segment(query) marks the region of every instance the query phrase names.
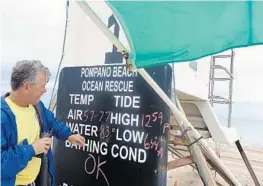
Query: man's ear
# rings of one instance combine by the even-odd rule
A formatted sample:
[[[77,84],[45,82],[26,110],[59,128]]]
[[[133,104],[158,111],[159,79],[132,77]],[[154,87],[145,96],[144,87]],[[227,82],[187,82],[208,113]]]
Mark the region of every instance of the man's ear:
[[[30,86],[29,82],[25,82],[22,86],[23,89],[27,91],[29,90]]]

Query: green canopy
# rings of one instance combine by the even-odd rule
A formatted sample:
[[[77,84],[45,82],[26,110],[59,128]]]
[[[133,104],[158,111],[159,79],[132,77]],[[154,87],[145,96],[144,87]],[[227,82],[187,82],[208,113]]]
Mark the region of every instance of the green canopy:
[[[137,68],[141,68],[174,62],[191,61],[202,57],[221,52],[231,48],[244,47],[254,45],[263,44],[263,1],[168,1],[109,1],[108,4],[112,9],[114,14],[119,20],[127,36],[131,49],[131,60],[134,61]]]

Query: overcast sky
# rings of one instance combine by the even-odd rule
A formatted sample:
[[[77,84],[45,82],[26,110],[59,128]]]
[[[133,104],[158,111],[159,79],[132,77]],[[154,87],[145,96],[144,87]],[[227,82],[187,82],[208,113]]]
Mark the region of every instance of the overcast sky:
[[[13,65],[17,60],[26,59],[38,59],[42,61],[53,71],[55,71],[61,56],[63,33],[64,35],[65,13],[65,1],[61,0],[2,0],[0,8],[2,13],[1,22],[1,66]],[[234,99],[246,101],[258,101],[263,102],[263,46],[253,47],[236,50],[235,63],[235,74]]]

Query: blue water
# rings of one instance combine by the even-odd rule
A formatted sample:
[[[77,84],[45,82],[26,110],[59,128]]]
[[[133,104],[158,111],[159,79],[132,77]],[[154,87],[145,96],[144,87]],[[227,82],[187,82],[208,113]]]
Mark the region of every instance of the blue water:
[[[263,103],[251,102],[234,102],[233,106],[232,119],[232,127],[235,127],[237,131],[241,138],[241,143],[245,146],[260,148],[263,148],[263,139],[262,135],[263,129]],[[227,126],[227,105],[215,105],[215,110],[218,117],[222,125]],[[47,87],[48,91],[44,96],[43,94],[42,100],[47,107],[51,98],[52,88],[52,83],[49,83]],[[1,81],[1,96],[5,92],[10,90],[9,82],[5,81]]]

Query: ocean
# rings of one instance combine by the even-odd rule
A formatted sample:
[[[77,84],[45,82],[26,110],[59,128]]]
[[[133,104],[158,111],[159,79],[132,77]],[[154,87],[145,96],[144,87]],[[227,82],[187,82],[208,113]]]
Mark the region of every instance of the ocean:
[[[233,103],[232,122],[232,127],[235,127],[239,136],[241,137],[241,145],[245,146],[257,148],[263,148],[263,139],[262,135],[263,129],[263,102],[248,102],[240,101]],[[227,126],[227,109],[226,105],[215,105],[215,111],[218,117],[218,118],[222,125]],[[53,85],[52,80],[48,84],[47,89],[47,93],[43,95],[42,100],[47,107],[51,97]],[[10,90],[10,85],[9,81],[5,81],[2,79],[1,83],[1,87],[0,89],[1,95]]]

